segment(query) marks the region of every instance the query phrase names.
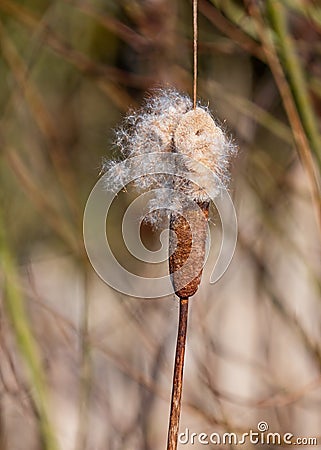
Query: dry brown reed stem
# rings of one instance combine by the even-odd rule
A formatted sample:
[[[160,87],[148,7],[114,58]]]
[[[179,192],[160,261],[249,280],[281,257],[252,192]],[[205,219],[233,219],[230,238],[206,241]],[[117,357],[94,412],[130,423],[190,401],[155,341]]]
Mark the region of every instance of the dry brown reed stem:
[[[180,298],[179,320],[176,350],[174,369],[170,417],[169,424],[167,446],[167,450],[176,450],[177,446],[178,435],[180,418],[183,376],[185,353],[186,336],[188,317],[188,298]]]
[[[197,97],[197,63],[198,43],[198,27],[197,20],[198,4],[198,0],[193,0],[193,106],[194,110],[196,109]]]

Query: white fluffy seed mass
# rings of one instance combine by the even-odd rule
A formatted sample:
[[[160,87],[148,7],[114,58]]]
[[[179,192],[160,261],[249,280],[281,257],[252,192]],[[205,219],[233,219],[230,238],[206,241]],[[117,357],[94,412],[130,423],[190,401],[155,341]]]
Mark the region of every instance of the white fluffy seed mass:
[[[154,95],[147,98],[142,108],[136,111],[132,111],[126,116],[122,125],[116,132],[116,137],[115,144],[121,151],[125,157],[130,157],[152,152],[156,152],[171,151],[173,136],[176,128],[182,116],[192,109],[192,103],[190,98],[173,90],[158,90]]]
[[[155,152],[172,152],[187,156],[192,160],[201,163],[209,169],[215,176],[217,183],[215,191],[208,192],[190,181],[169,175],[150,175],[154,169],[148,159],[144,160],[141,169],[142,176],[134,182],[136,189],[140,191],[167,187],[173,189],[173,198],[168,198],[168,209],[175,203],[175,191],[179,191],[186,196],[187,201],[205,201],[218,194],[222,186],[226,186],[228,179],[228,167],[231,156],[235,153],[235,147],[212,118],[207,108],[199,106],[194,111],[191,98],[172,89],[165,90],[159,89],[147,98],[139,110],[130,112],[125,118],[122,125],[116,130],[115,146],[121,151],[123,159]],[[157,210],[158,200],[156,192],[152,205],[154,212],[146,215],[146,220],[157,226],[160,217],[169,213],[165,209]],[[120,173],[114,170],[112,179],[107,181],[107,188],[111,189],[116,177],[120,178],[129,174]],[[194,171],[193,163],[188,164],[180,169],[188,173]],[[114,162],[110,161],[105,164],[105,170],[114,167]],[[201,180],[201,185],[206,186],[206,180]],[[163,209],[164,201],[163,197],[160,202]]]

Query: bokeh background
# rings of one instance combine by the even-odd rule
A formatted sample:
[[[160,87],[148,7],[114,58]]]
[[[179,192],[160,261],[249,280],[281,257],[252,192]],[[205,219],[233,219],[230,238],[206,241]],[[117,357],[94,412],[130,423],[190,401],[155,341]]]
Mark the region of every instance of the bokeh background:
[[[0,0],[0,383],[0,450],[153,450],[165,448],[177,321],[178,305],[174,297],[151,300],[128,298],[112,290],[99,279],[87,260],[82,239],[82,216],[88,194],[98,179],[103,158],[117,157],[112,131],[129,108],[138,106],[147,92],[156,87],[173,87],[192,94],[192,5],[188,0]],[[321,158],[320,118],[321,112],[321,3],[316,0],[268,0],[264,1],[218,0],[199,0],[199,99],[209,107],[240,149],[233,163],[231,189],[239,221],[239,238],[233,262],[224,277],[213,286],[205,279],[192,302],[189,324],[181,430],[199,433],[256,431],[258,422],[267,421],[271,431],[321,439],[321,415],[320,180]],[[120,213],[132,197],[121,194],[111,228],[116,253],[134,270],[138,270],[124,251],[119,230]],[[157,248],[157,236],[146,226],[141,235],[150,248]],[[221,225],[217,219],[216,234],[219,243]],[[191,443],[180,448],[204,448]],[[255,447],[248,442],[243,448]]]

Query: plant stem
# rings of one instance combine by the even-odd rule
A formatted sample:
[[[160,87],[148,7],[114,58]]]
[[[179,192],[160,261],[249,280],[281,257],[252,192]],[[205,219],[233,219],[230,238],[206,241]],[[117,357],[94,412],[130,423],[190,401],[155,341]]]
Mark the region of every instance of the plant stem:
[[[294,99],[293,92],[287,80],[282,66],[275,48],[274,44],[266,30],[259,8],[254,2],[248,2],[249,14],[256,20],[257,31],[262,43],[262,47],[265,54],[267,62],[273,75],[279,91],[282,98],[283,104],[293,131],[293,135],[301,161],[309,177],[312,197],[315,208],[316,216],[318,225],[321,231],[321,199],[320,195],[321,189],[319,178],[319,172],[317,172],[316,167],[307,133],[303,126],[303,122]]]
[[[179,317],[177,340],[176,346],[176,350],[172,388],[172,393],[170,414],[167,445],[167,450],[176,450],[178,437],[180,416],[183,381],[183,376],[185,353],[188,316],[188,298],[180,298]]]
[[[197,61],[198,53],[198,29],[197,22],[198,4],[198,0],[193,0],[193,106],[194,110],[195,110],[197,103],[197,71],[198,59]]]
[[[309,94],[305,78],[305,75],[292,38],[287,28],[286,17],[286,9],[280,1],[268,0],[266,4],[271,21],[272,27],[276,34],[280,49],[280,54],[283,60],[284,67],[288,76],[289,82],[301,121],[312,150],[318,163],[320,170],[321,166],[321,141],[317,122]]]
[[[47,390],[45,373],[43,368],[38,346],[35,338],[32,333],[32,328],[27,317],[22,296],[15,262],[8,244],[8,239],[4,227],[5,226],[2,212],[0,209],[0,270],[3,276],[4,287],[3,291],[4,305],[11,322],[12,329],[15,335],[18,347],[29,371],[31,387],[34,393],[34,397],[37,408],[38,419],[42,440],[41,448],[44,450],[58,450],[58,445],[54,429],[49,417],[49,404],[47,396]]]

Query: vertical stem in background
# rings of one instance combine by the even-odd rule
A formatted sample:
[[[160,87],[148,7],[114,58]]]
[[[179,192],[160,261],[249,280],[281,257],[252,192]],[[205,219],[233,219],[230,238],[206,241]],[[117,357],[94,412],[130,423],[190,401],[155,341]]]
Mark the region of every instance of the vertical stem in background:
[[[258,35],[262,43],[262,47],[266,57],[266,59],[274,78],[284,105],[293,133],[294,140],[303,165],[308,175],[310,182],[312,198],[315,208],[317,223],[321,231],[321,204],[319,176],[316,170],[315,164],[307,134],[305,130],[301,119],[300,112],[297,107],[294,100],[293,92],[286,78],[282,65],[280,61],[274,44],[266,30],[264,22],[258,5],[254,2],[248,1],[248,10],[250,15],[255,19],[255,23]]]
[[[175,358],[172,391],[171,405],[169,425],[167,446],[167,450],[176,450],[177,446],[180,416],[182,392],[184,363],[188,316],[188,298],[180,298],[179,319]]]
[[[193,0],[193,106],[195,110],[196,108],[197,96],[197,63],[198,65],[197,58],[198,47],[197,49],[198,38],[197,15],[198,4],[198,0]]]
[[[47,394],[46,378],[42,364],[40,353],[25,310],[23,298],[20,291],[19,284],[19,279],[15,262],[8,244],[5,228],[4,217],[0,209],[0,267],[3,277],[3,291],[4,305],[12,327],[20,353],[26,364],[30,378],[30,385],[33,392],[38,415],[37,418],[42,441],[41,449],[46,450],[58,450],[58,445],[54,430],[49,417],[49,404]]]
[[[89,340],[89,270],[87,260],[82,261],[83,266],[82,268],[84,280],[84,296],[82,304],[82,309],[80,321],[80,358],[81,356],[80,373],[79,400],[79,411],[75,450],[85,450],[87,447],[88,431],[89,413],[88,415],[91,389],[91,376],[92,372],[91,367],[91,350]]]
[[[295,44],[289,31],[287,25],[286,9],[280,1],[276,0],[267,0],[266,5],[274,32],[275,31],[279,45],[280,54],[283,60],[283,64],[287,74],[290,86],[304,130],[320,167],[321,169],[321,141],[317,122],[309,94],[303,68],[295,47]]]

